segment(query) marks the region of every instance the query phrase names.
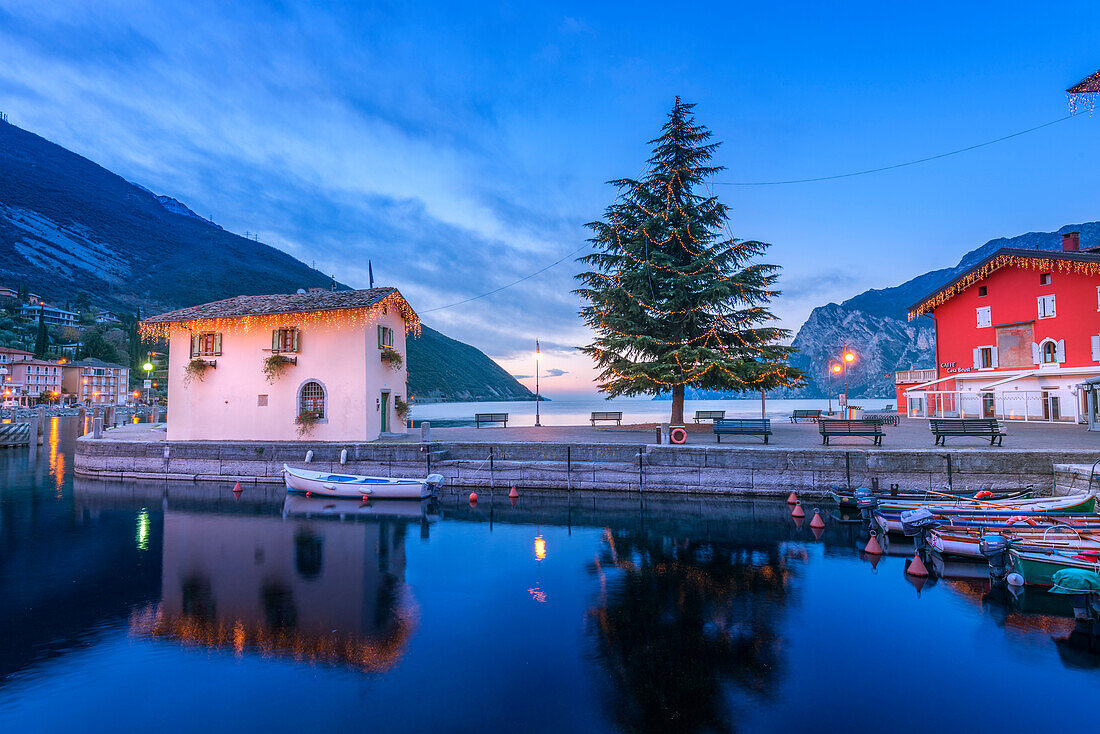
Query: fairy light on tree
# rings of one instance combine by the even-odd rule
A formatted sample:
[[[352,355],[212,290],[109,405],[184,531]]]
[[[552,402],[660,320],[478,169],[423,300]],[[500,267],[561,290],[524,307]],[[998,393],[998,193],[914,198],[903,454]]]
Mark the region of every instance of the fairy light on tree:
[[[596,334],[596,340],[581,350],[593,358],[601,371],[599,389],[610,397],[672,393],[672,424],[683,424],[685,387],[762,393],[768,390],[802,383],[802,373],[785,363],[794,348],[779,344],[790,332],[777,326],[767,303],[776,295],[777,266],[752,262],[770,246],[758,241],[739,240],[726,235],[727,209],[716,197],[696,194],[695,189],[724,168],[708,165],[719,143],[709,143],[710,130],[694,122],[693,107],[677,98],[641,180],[621,179],[610,182],[620,190],[617,200],[606,209],[604,219],[588,224],[595,234],[590,241],[598,251],[579,259],[592,269],[576,276],[584,286],[575,291],[589,302],[579,312]]]

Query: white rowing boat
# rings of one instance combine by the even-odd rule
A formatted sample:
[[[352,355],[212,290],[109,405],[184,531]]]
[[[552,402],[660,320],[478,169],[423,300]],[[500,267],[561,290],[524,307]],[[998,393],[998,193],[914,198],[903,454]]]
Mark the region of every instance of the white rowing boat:
[[[284,464],[284,478],[288,492],[297,492],[318,496],[363,499],[422,499],[431,496],[435,490],[442,486],[444,479],[440,474],[432,474],[423,479],[377,477],[313,471],[304,469],[292,468]]]

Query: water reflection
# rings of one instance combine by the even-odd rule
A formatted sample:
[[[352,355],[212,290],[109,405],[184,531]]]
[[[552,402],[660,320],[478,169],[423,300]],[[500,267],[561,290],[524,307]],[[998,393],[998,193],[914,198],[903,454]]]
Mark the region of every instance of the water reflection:
[[[399,661],[416,626],[416,607],[405,581],[405,543],[409,518],[380,515],[341,522],[338,516],[324,517],[324,499],[312,506],[297,504],[297,511],[317,516],[299,517],[289,511],[282,517],[248,517],[169,510],[164,515],[162,600],[134,612],[129,623],[132,634],[241,654],[251,653],[303,662],[346,666],[364,672],[386,671]]]
[[[612,710],[618,724],[629,731],[731,731],[734,727],[727,688],[732,684],[754,697],[767,697],[783,672],[781,635],[782,613],[790,598],[792,577],[807,558],[804,550],[775,543],[759,545],[608,530],[593,569],[602,578],[600,598],[589,614],[598,659],[612,685]]]

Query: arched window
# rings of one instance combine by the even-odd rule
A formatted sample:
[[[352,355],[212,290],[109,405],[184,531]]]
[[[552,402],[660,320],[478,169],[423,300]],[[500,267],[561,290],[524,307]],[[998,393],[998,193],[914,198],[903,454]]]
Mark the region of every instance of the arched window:
[[[1044,363],[1055,363],[1058,361],[1057,356],[1057,346],[1055,342],[1051,341],[1046,341],[1043,345],[1042,357]]]
[[[299,413],[307,411],[312,413],[319,419],[325,418],[325,394],[324,389],[321,384],[315,381],[308,381],[300,388],[299,399]]]

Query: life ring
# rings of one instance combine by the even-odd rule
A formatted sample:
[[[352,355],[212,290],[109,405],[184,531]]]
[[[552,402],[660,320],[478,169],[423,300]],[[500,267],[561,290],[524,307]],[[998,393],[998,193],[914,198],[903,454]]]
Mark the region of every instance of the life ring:
[[[991,491],[987,490],[981,490],[974,495],[975,499],[986,499],[994,497],[994,495]]]
[[[1036,519],[1032,517],[1028,517],[1017,515],[1009,518],[1006,522],[1007,525],[1013,525],[1017,523],[1023,523],[1029,525],[1037,525]]]
[[[670,439],[673,444],[684,444],[687,439],[687,433],[685,427],[673,427],[670,432]]]

